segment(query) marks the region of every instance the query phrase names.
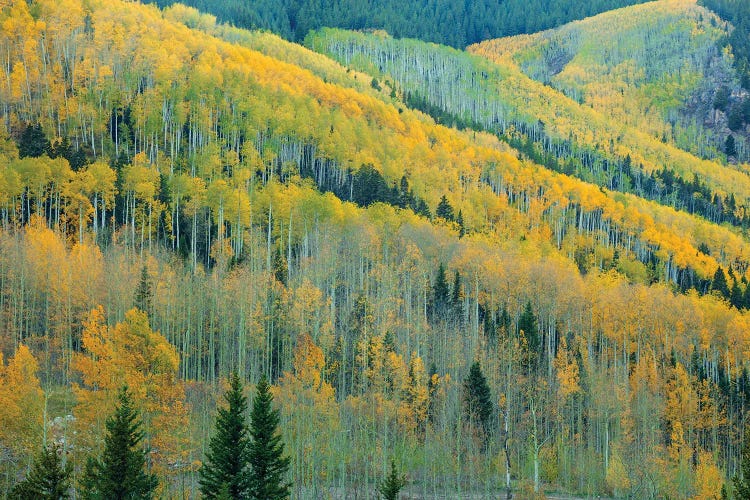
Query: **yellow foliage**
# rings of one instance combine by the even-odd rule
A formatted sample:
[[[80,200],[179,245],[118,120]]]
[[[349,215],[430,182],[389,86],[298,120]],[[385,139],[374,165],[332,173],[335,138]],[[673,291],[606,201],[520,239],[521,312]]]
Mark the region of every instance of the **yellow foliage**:
[[[42,444],[45,398],[37,377],[38,365],[36,360],[26,345],[20,345],[6,367],[0,354],[0,445],[9,449],[18,456],[29,456],[36,453]]]
[[[101,306],[91,311],[84,324],[81,340],[83,352],[74,354],[72,368],[81,375],[82,385],[74,385],[76,400],[75,415],[82,445],[95,447],[101,444],[102,427],[105,417],[111,413],[118,390],[124,385],[128,386],[133,397],[141,406],[146,432],[155,436],[154,447],[155,462],[161,470],[175,472],[185,464],[186,437],[188,408],[184,401],[184,384],[177,379],[178,356],[174,347],[160,334],[151,330],[146,313],[135,309],[126,312],[124,321],[112,327],[105,323],[104,310]]]
[[[721,497],[721,491],[724,481],[723,474],[717,466],[712,455],[707,452],[701,452],[695,474],[695,479],[696,493],[693,497],[693,500],[719,500]]]

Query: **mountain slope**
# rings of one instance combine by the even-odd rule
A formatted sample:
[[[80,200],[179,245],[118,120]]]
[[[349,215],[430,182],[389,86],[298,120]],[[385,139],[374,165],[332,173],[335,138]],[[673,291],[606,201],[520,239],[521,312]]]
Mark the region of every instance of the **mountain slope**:
[[[102,445],[103,419],[120,384],[127,383],[138,397],[163,497],[192,494],[225,377],[234,370],[250,384],[267,375],[273,382],[296,497],[352,497],[372,491],[394,457],[410,476],[410,496],[500,496],[498,474],[510,462],[511,487],[520,493],[539,487],[590,494],[692,497],[720,484],[702,484],[705,469],[729,475],[737,468],[747,397],[750,245],[739,224],[723,224],[634,195],[616,191],[543,166],[517,152],[509,135],[448,128],[405,106],[407,85],[388,72],[352,71],[330,59],[270,35],[216,25],[212,18],[179,6],[166,10],[117,0],[19,0],[0,4],[0,50],[7,56],[0,95],[0,335],[0,444],[4,458],[1,491],[7,491],[46,432],[64,445],[76,473]],[[592,112],[524,75],[519,69],[441,47],[371,34],[365,37],[373,46],[393,44],[381,59],[353,58],[368,71],[396,62],[408,78],[420,64],[433,86],[418,96],[448,110],[437,117],[480,122],[483,109],[506,113],[527,133],[540,132],[538,95],[580,117]],[[479,426],[464,385],[474,360],[480,363],[490,391],[491,419]],[[709,180],[717,191],[736,170],[707,161],[717,172]],[[488,81],[493,85],[453,86],[446,76]],[[484,105],[501,87],[506,92],[495,107]]]
[[[398,37],[413,37],[459,47],[489,38],[534,32],[615,8],[642,2],[644,0],[595,0],[587,2],[568,2],[564,0],[508,0],[500,3],[484,0],[472,0],[465,2],[442,0],[428,2],[414,1],[376,0],[363,3],[350,0],[319,2],[308,0],[261,1],[247,2],[239,0],[186,0],[182,3],[216,15],[220,21],[244,28],[270,30],[289,39],[301,41],[309,30],[325,27],[337,27],[351,29],[384,29]],[[156,0],[157,5],[164,7],[174,4],[175,0]]]
[[[705,9],[688,0],[648,4],[610,12],[554,30],[534,35],[486,42],[471,50],[517,65],[527,76],[557,89],[583,104],[624,123],[702,157],[718,158],[724,153],[726,137],[732,133],[739,144],[737,158],[744,162],[747,158],[743,117],[736,124],[734,113],[743,107],[738,78],[730,54],[722,50],[721,44],[729,28],[726,23]],[[717,96],[723,92],[728,103],[719,103]]]
[[[634,193],[718,221],[729,220],[738,225],[742,223],[734,216],[716,215],[725,211],[713,203],[719,198],[734,196],[738,205],[745,205],[750,194],[747,176],[733,167],[698,158],[645,132],[633,122],[611,118],[609,109],[594,109],[528,77],[512,59],[503,56],[502,41],[485,43],[471,49],[493,59],[494,64],[453,51],[417,42],[341,31],[323,30],[307,39],[310,46],[358,69],[375,72],[399,85],[407,102],[438,116],[443,112],[445,122],[476,126],[496,132],[536,161],[556,170],[574,174],[585,180],[612,189]],[[641,16],[656,18],[668,16],[661,24],[668,27],[673,14],[672,3],[655,2],[647,6],[660,9]],[[695,41],[696,53],[715,51],[714,38],[704,37]],[[603,17],[632,17],[627,9]],[[691,17],[681,24],[691,31]],[[691,2],[677,2],[685,8]],[[633,7],[643,11],[646,7]]]

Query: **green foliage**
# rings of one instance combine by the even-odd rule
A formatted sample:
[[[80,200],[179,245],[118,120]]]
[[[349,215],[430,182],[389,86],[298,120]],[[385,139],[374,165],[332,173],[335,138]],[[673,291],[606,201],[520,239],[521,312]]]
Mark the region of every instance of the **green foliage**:
[[[729,157],[735,157],[737,154],[736,141],[732,135],[728,135],[725,142],[724,149],[725,154]]]
[[[732,479],[735,492],[735,498],[745,500],[750,498],[750,434],[746,428],[741,457],[740,470]]]
[[[401,490],[408,482],[404,474],[400,474],[393,459],[392,458],[389,475],[378,485],[378,492],[382,495],[385,500],[397,500],[399,497],[399,493]]]
[[[150,314],[152,304],[153,294],[150,275],[149,275],[148,266],[142,266],[140,278],[134,297],[134,306],[147,314]]]
[[[433,321],[443,319],[450,309],[451,299],[451,291],[446,274],[445,266],[441,263],[440,263],[432,289],[432,315]]]
[[[731,45],[734,56],[734,64],[740,74],[741,85],[745,88],[750,90],[750,3],[744,0],[699,0],[699,4],[704,6],[712,10],[733,24],[734,28],[727,38],[726,43]]]
[[[219,408],[215,426],[215,433],[210,440],[205,462],[200,471],[200,489],[203,496],[210,499],[223,497],[235,499],[248,498],[251,490],[250,451],[249,429],[246,423],[247,399],[243,394],[243,386],[236,372],[230,376],[230,389],[223,395],[227,403],[227,408]]]
[[[267,378],[263,376],[257,386],[257,393],[253,401],[250,432],[252,439],[249,454],[249,458],[252,468],[250,483],[251,498],[259,500],[275,500],[288,498],[290,494],[290,483],[286,482],[285,476],[289,467],[290,459],[284,456],[284,445],[277,431],[279,420],[279,411],[272,408],[273,398]]]
[[[527,302],[518,322],[518,330],[523,332],[528,344],[528,349],[531,354],[537,354],[540,347],[540,342],[537,321],[530,301]]]
[[[398,37],[418,38],[457,47],[461,47],[485,39],[544,30],[569,21],[586,17],[608,10],[642,2],[644,0],[599,0],[592,2],[571,2],[567,0],[508,0],[499,3],[488,0],[472,0],[466,3],[447,0],[438,0],[427,4],[418,0],[377,0],[363,4],[354,0],[336,0],[325,2],[310,0],[262,0],[251,2],[236,0],[213,1],[209,0],[181,0],[182,3],[216,15],[219,20],[245,28],[270,30],[292,39],[301,40],[309,30],[324,27],[338,27],[352,29],[383,29]],[[177,0],[155,0],[160,7],[173,4]]]
[[[490,389],[486,379],[481,369],[479,362],[475,361],[471,366],[469,373],[464,382],[463,391],[463,408],[466,416],[472,424],[479,427],[484,432],[485,444],[492,430],[492,418],[494,410]]]
[[[454,210],[452,206],[448,201],[445,195],[443,195],[440,200],[437,206],[436,211],[436,216],[451,222],[455,220]]]
[[[40,124],[36,122],[36,124],[27,125],[20,138],[18,144],[18,152],[20,158],[29,157],[39,157],[48,152],[50,148],[50,144]]]
[[[144,437],[140,419],[126,387],[122,387],[118,395],[118,403],[113,414],[106,421],[107,434],[105,438],[105,448],[100,458],[88,457],[80,489],[82,498],[93,500],[151,499],[158,483],[156,476],[146,471],[148,450],[144,450],[141,443]]]
[[[72,466],[70,462],[63,464],[62,447],[58,445],[44,446],[40,454],[35,457],[31,470],[25,479],[17,484],[10,493],[10,498],[21,500],[63,500],[69,498],[70,482],[72,471]]]
[[[724,271],[720,265],[715,272],[712,281],[711,286],[711,290],[719,293],[722,297],[727,298],[731,297],[730,291]]]

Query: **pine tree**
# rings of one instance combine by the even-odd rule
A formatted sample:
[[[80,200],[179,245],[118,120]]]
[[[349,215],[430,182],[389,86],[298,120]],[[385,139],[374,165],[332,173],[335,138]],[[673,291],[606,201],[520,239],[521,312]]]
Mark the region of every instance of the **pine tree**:
[[[736,146],[736,142],[733,136],[729,135],[726,139],[725,144],[725,154],[729,157],[735,157],[737,154]]]
[[[230,389],[223,395],[228,405],[227,408],[219,408],[215,426],[216,430],[210,441],[205,463],[201,469],[199,482],[202,495],[209,499],[222,498],[222,492],[232,499],[249,498],[251,474],[250,467],[250,446],[249,429],[246,423],[247,399],[243,394],[243,387],[238,375],[234,372],[230,378]]]
[[[716,271],[713,278],[711,288],[714,291],[718,292],[722,297],[726,298],[730,298],[730,291],[727,282],[725,274],[721,266],[719,266]]]
[[[72,470],[71,462],[63,465],[61,447],[57,445],[45,447],[35,459],[31,470],[25,479],[17,484],[10,493],[10,498],[21,500],[61,500],[69,498],[70,481]]]
[[[259,500],[273,500],[289,498],[290,483],[285,482],[284,477],[289,467],[290,458],[283,456],[284,445],[277,431],[279,420],[279,411],[272,408],[273,397],[267,380],[264,375],[259,382],[251,413],[251,429],[250,462],[252,467],[251,480],[251,498]]]
[[[146,265],[144,265],[141,270],[141,274],[134,298],[134,306],[147,314],[150,314],[153,295],[150,276]]]
[[[432,313],[434,320],[441,318],[445,315],[451,300],[450,288],[447,280],[445,268],[442,263],[439,266],[433,289]]]
[[[736,475],[731,479],[735,490],[735,498],[742,499],[750,499],[750,432],[746,428],[745,433],[740,466],[740,474]]]
[[[123,387],[118,394],[118,404],[113,414],[106,421],[107,436],[105,438],[105,448],[100,458],[96,459],[89,456],[82,481],[82,498],[99,500],[151,499],[158,483],[156,476],[146,472],[146,459],[148,452],[140,445],[145,435],[141,429],[141,422],[131,400],[127,387]]]
[[[540,343],[536,318],[534,314],[531,302],[527,302],[518,324],[519,331],[523,331],[525,337],[527,341],[530,354],[536,354],[540,346]]]
[[[436,216],[444,219],[453,223],[454,219],[454,210],[448,201],[446,196],[443,195],[436,209]]]
[[[463,400],[464,412],[472,424],[480,426],[486,437],[491,431],[492,424],[493,406],[490,390],[486,379],[481,370],[479,362],[475,361],[471,366],[469,374],[464,383]]]
[[[466,233],[464,220],[463,215],[461,210],[459,210],[458,215],[456,221],[459,227],[459,239],[464,237]]]
[[[391,462],[390,475],[383,481],[382,481],[378,487],[378,492],[382,495],[385,500],[397,500],[399,496],[399,493],[403,487],[407,484],[406,476],[399,473],[394,461],[392,458]]]
[[[26,127],[20,138],[18,146],[19,158],[30,157],[39,157],[48,152],[50,148],[50,144],[40,124],[37,123]]]

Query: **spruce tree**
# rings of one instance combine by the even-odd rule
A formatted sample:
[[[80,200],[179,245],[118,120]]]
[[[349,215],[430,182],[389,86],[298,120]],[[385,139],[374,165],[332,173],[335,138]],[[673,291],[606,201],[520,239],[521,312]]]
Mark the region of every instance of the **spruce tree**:
[[[69,498],[70,480],[73,466],[68,462],[65,466],[62,462],[61,449],[59,445],[44,447],[40,454],[35,457],[31,470],[25,479],[17,484],[10,493],[10,498],[21,500],[61,500]]]
[[[148,315],[150,313],[153,294],[150,277],[147,266],[145,264],[141,270],[141,274],[134,298],[134,306]]]
[[[453,208],[450,204],[445,195],[443,195],[436,209],[436,216],[444,219],[448,221],[453,222],[455,217]]]
[[[726,139],[725,144],[725,154],[729,157],[735,157],[737,154],[736,146],[736,142],[733,136],[729,135]]]
[[[433,321],[443,317],[447,312],[451,299],[450,287],[447,280],[445,268],[442,263],[439,266],[433,289],[433,294],[432,309]]]
[[[251,480],[251,498],[259,500],[275,500],[288,498],[290,493],[290,484],[285,481],[285,475],[289,466],[290,459],[283,456],[284,445],[277,431],[279,420],[279,411],[272,408],[273,397],[267,380],[264,375],[259,382],[251,413],[251,431],[252,441],[250,447],[250,462],[252,467]]]
[[[25,128],[20,138],[18,145],[19,158],[32,157],[39,157],[50,151],[50,144],[40,124],[30,124]]]
[[[122,387],[118,395],[118,404],[113,414],[106,421],[107,434],[105,438],[105,448],[100,458],[96,459],[89,457],[84,472],[81,491],[83,498],[100,500],[151,499],[158,483],[156,476],[146,472],[146,458],[148,453],[141,444],[145,434],[141,429],[141,422],[126,387]]]
[[[250,444],[249,429],[246,422],[247,399],[243,394],[243,386],[237,374],[233,373],[230,378],[230,387],[224,396],[228,406],[224,408],[219,408],[215,426],[216,431],[209,443],[209,449],[206,455],[206,460],[201,469],[199,483],[202,496],[209,499],[229,498],[236,499],[250,498]]]
[[[730,292],[724,271],[720,265],[716,271],[713,278],[711,286],[711,290],[718,292],[722,297],[726,298],[730,298]]]
[[[480,426],[486,437],[491,431],[492,424],[493,406],[490,390],[486,379],[481,370],[479,362],[475,361],[471,366],[469,374],[464,383],[463,396],[464,413],[472,424]]]
[[[528,348],[531,355],[535,357],[540,346],[540,342],[538,328],[536,319],[530,300],[526,305],[523,312],[520,317],[518,325],[519,331],[523,331],[528,344]]]
[[[735,475],[732,479],[735,491],[735,498],[742,499],[750,499],[750,432],[746,428],[742,451],[740,467],[740,473]]]
[[[385,500],[397,500],[401,490],[407,483],[406,476],[399,473],[394,461],[392,458],[391,462],[390,475],[383,481],[382,481],[378,487],[378,492],[382,495]]]

